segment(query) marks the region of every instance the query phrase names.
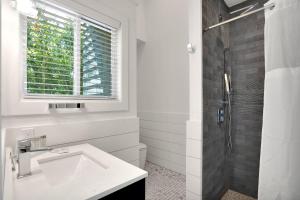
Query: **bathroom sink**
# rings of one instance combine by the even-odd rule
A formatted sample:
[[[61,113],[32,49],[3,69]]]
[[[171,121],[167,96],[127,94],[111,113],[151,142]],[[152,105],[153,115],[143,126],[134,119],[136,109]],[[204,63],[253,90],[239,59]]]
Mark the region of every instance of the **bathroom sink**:
[[[7,199],[18,200],[22,200],[26,199],[35,200],[82,200],[86,199],[91,200],[97,200],[130,185],[147,177],[147,172],[121,160],[89,144],[82,144],[80,145],[70,146],[39,154],[33,154],[31,160],[31,168],[32,174],[23,178],[18,179],[15,171],[13,175],[11,190],[14,197]],[[6,160],[7,169],[12,168],[10,160]]]
[[[76,152],[64,155],[60,155],[38,160],[37,161],[43,174],[46,178],[49,184],[53,185],[66,184],[79,179],[82,180],[86,177],[99,177],[108,167],[103,164],[99,162],[82,152]]]

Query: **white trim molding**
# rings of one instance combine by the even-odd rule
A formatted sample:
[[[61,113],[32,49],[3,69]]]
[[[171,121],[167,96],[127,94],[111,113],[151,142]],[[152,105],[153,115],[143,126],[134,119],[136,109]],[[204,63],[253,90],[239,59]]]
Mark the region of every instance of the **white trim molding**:
[[[203,67],[202,44],[202,0],[189,0],[189,43],[193,44],[195,51],[189,55],[189,70],[190,76],[189,80],[190,108],[190,118],[187,124],[187,141],[186,168],[187,180],[186,187],[187,191],[186,195],[188,200],[195,200],[193,199],[202,200],[202,162],[203,154],[202,156],[203,148],[203,87],[202,83],[203,77]]]

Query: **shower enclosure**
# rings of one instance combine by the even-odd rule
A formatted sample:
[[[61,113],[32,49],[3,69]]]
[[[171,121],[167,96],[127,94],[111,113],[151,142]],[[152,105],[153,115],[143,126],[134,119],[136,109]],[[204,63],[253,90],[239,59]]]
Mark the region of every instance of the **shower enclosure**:
[[[264,60],[264,15],[263,8],[266,1],[258,0],[249,0],[230,8],[227,7],[223,0],[203,0],[202,8],[203,10],[203,27],[209,27],[235,17],[240,19],[220,26],[205,29],[203,35],[203,107],[204,111],[203,118],[203,160],[202,195],[204,200],[220,199],[229,189],[256,198],[258,194],[259,167],[263,109],[265,65]],[[253,12],[258,9],[262,11],[240,18],[241,14]]]

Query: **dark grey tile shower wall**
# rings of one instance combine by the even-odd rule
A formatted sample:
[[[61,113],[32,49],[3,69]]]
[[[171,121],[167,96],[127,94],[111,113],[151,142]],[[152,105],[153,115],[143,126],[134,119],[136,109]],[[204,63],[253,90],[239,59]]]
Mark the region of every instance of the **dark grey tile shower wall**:
[[[203,155],[203,189],[202,191],[204,200],[218,200],[228,188],[257,198],[259,168],[263,105],[264,83],[264,13],[262,12],[212,30],[203,34],[203,90],[204,106]],[[227,62],[231,61],[226,68],[227,72],[231,73],[232,85],[234,90],[232,98],[232,133],[233,149],[231,154],[227,153],[225,123],[218,127],[216,118],[217,109],[221,106],[221,102],[223,95],[223,52],[226,47],[230,47],[230,53]],[[203,0],[203,26],[205,27],[219,22],[219,15],[223,15],[223,20],[233,16],[228,15],[230,10],[234,10],[257,2],[262,6],[265,0],[249,0],[232,8],[229,10],[222,0]]]
[[[224,192],[228,189],[229,185],[227,180],[229,180],[225,162],[226,162],[225,155],[226,157],[224,126],[217,126],[217,111],[221,104],[223,89],[222,85],[223,65],[223,49],[228,46],[229,31],[227,26],[224,27],[212,30],[203,34],[203,40],[203,80],[204,112],[203,151],[203,187],[202,192],[204,200],[215,200],[220,199]],[[227,8],[222,0],[203,0],[203,26],[205,27],[219,22],[219,15],[221,12],[223,16],[227,16]]]
[[[229,37],[231,53],[231,67],[232,83],[234,91],[232,99],[232,133],[233,149],[229,160],[230,172],[230,188],[236,191],[246,194],[250,196],[257,197],[261,138],[263,107],[264,83],[264,11],[234,22],[230,24],[230,37]],[[247,3],[233,8],[234,9],[247,5]]]

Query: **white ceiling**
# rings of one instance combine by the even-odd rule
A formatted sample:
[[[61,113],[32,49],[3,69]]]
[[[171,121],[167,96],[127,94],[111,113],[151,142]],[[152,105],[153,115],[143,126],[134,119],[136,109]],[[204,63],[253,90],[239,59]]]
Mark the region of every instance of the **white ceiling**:
[[[243,2],[247,0],[224,0],[228,7],[231,7],[238,4]]]

